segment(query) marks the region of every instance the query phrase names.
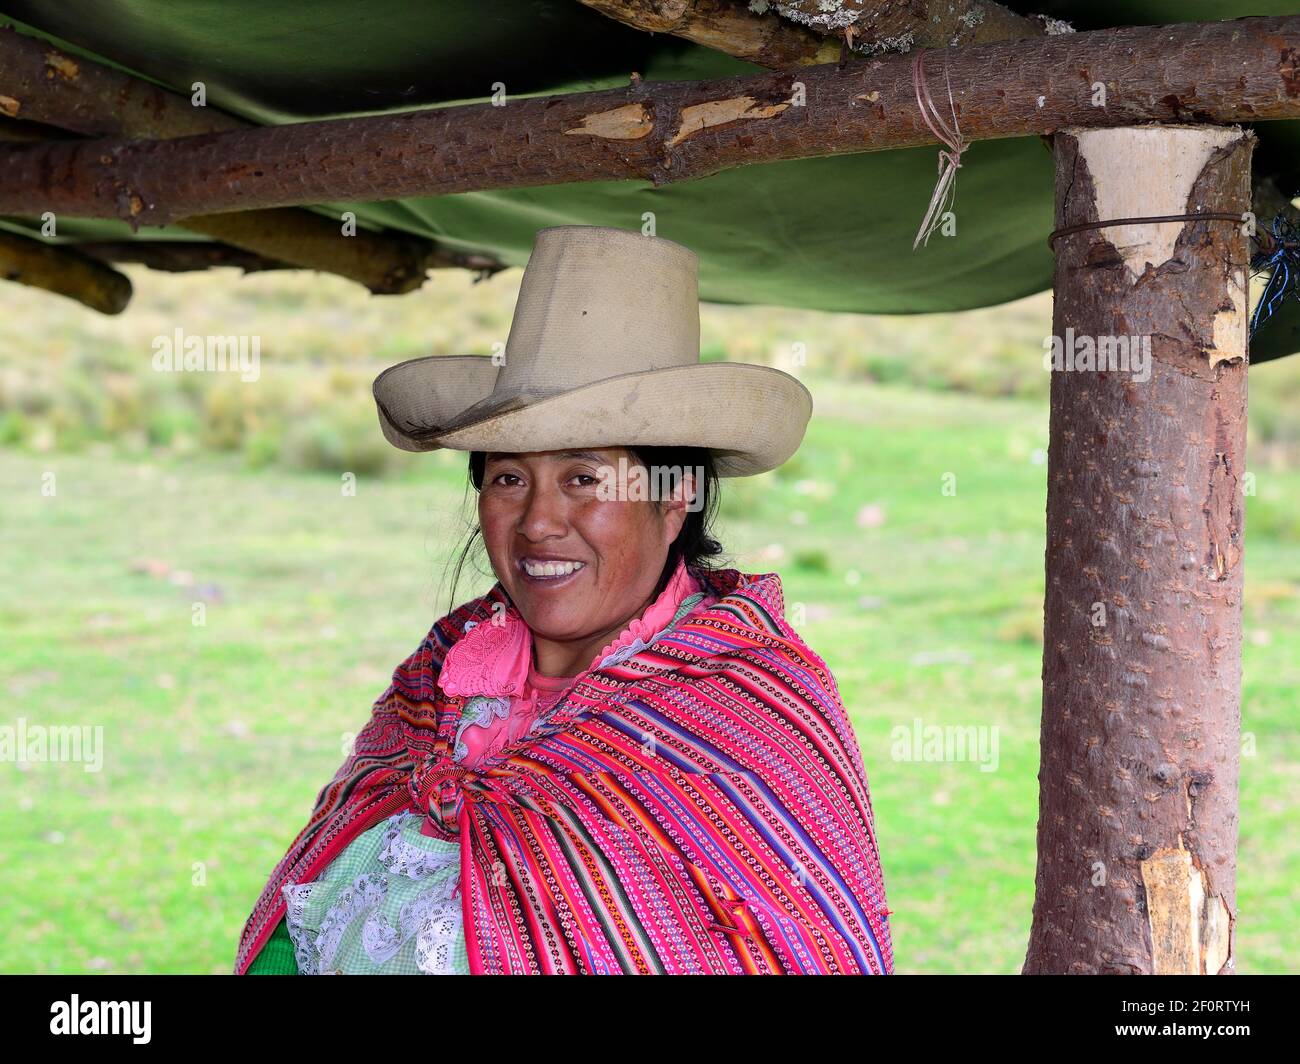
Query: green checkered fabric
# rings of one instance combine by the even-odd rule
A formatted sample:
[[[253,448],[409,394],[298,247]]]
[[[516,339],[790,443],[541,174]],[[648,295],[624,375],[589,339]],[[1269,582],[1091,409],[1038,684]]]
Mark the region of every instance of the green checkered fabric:
[[[385,820],[358,836],[313,883],[285,887],[288,909],[286,923],[300,974],[469,974],[462,924],[460,897],[452,893],[459,881],[459,842],[436,839],[420,833],[422,817],[407,810]]]

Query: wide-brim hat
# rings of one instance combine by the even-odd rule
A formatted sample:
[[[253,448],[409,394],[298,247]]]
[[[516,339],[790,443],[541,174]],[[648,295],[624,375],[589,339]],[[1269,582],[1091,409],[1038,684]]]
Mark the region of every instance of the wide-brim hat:
[[[774,368],[744,363],[700,361],[698,255],[674,241],[610,227],[568,225],[541,229],[524,272],[508,339],[501,357],[482,355],[435,355],[412,359],[383,370],[372,385],[382,431],[391,444],[410,452],[444,448],[515,453],[615,446],[691,446],[711,449],[718,476],[759,474],[782,464],[798,449],[812,411],[812,396],[797,378]]]

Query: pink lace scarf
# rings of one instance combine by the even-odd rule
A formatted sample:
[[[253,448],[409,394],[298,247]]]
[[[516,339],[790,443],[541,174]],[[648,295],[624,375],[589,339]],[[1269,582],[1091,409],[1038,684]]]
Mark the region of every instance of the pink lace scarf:
[[[547,677],[536,672],[533,662],[531,629],[513,605],[501,613],[500,622],[481,623],[455,643],[447,653],[437,683],[449,695],[468,697],[481,696],[495,701],[477,704],[474,717],[463,721],[457,748],[457,761],[473,767],[529,731],[537,719],[555,705],[578,677]],[[658,598],[595,656],[585,671],[595,669],[608,655],[639,640],[645,642],[668,625],[684,600],[703,589],[680,560],[672,577]],[[701,606],[711,605],[712,597],[707,597]]]

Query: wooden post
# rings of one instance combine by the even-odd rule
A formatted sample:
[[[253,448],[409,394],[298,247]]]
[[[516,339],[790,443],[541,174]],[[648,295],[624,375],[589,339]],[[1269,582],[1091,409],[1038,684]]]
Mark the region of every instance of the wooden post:
[[[1087,229],[1057,237],[1053,337],[1043,360],[1052,363],[1048,473],[1045,627],[1036,899],[1024,973],[1227,974],[1233,970],[1240,716],[1241,612],[1249,238],[1243,221],[1209,220]],[[1068,131],[1055,135],[1057,228],[1106,219],[1250,210],[1251,134],[1232,127],[1156,126]]]

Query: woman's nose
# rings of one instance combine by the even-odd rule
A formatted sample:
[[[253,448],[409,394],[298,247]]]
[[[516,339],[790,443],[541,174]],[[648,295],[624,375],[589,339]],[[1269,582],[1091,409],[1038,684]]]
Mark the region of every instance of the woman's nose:
[[[529,492],[519,522],[519,530],[528,540],[537,541],[555,535],[563,535],[567,528],[567,521],[565,517],[565,502],[559,489],[534,484]]]

